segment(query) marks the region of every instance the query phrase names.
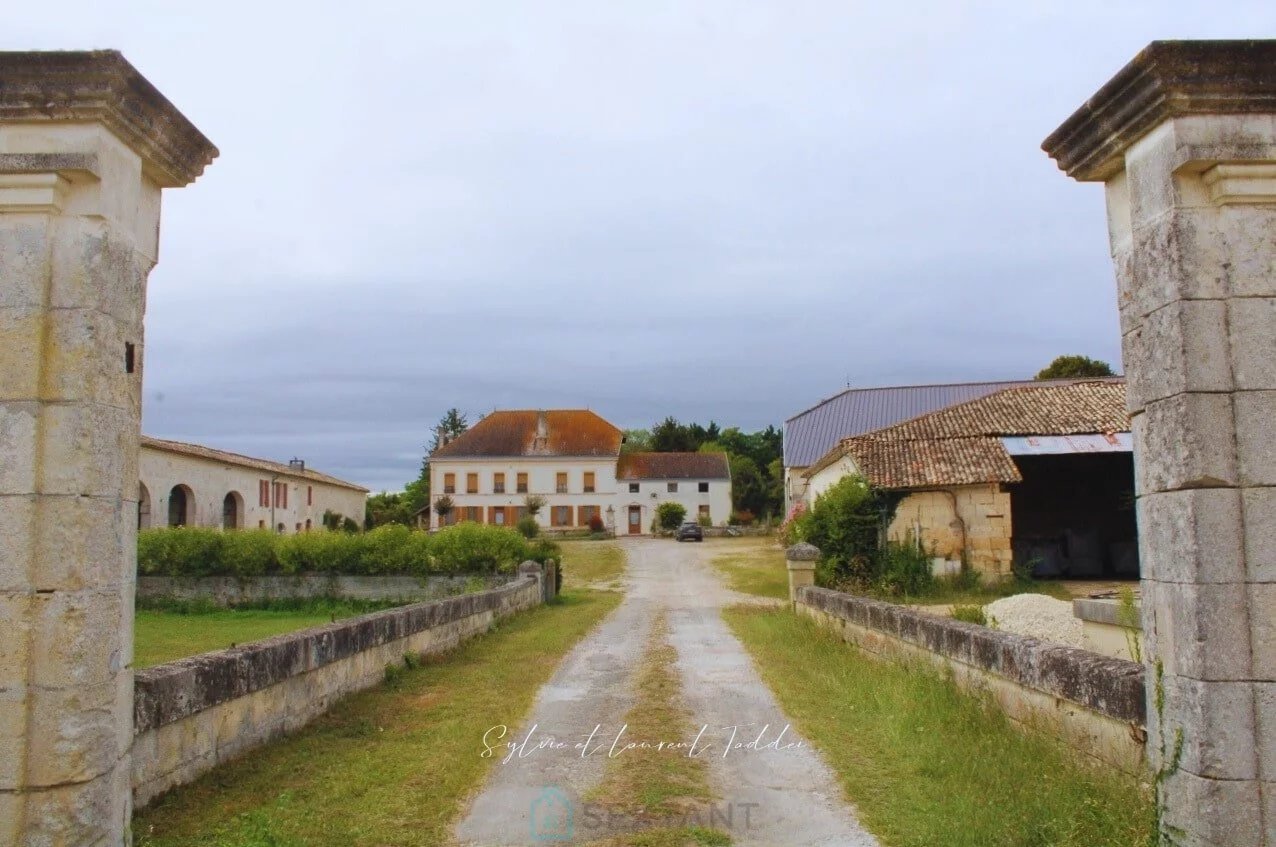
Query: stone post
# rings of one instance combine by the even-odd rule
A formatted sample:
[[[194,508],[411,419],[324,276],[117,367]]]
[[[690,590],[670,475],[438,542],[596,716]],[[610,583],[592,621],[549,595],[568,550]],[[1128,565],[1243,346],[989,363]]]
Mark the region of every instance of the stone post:
[[[0,844],[122,844],[127,840],[131,814],[130,751],[133,732],[132,642],[144,301],[147,276],[156,260],[161,189],[189,184],[216,155],[216,149],[117,52],[0,53],[0,352],[0,627]]]
[[[801,587],[814,585],[814,574],[816,563],[820,556],[820,549],[804,541],[787,548],[785,555],[789,581],[789,589],[791,605],[795,605],[798,598],[798,591]]]
[[[1047,139],[1043,147],[1075,180],[1103,182],[1118,289],[1124,360],[1133,422],[1148,687],[1148,749],[1151,765],[1163,778],[1159,794],[1163,832],[1180,845],[1276,845],[1276,41],[1155,42],[1143,51]]]
[[[546,599],[545,594],[546,588],[544,571],[540,563],[532,560],[526,560],[519,565],[518,570],[519,577],[532,577],[536,579],[541,589],[542,599]]]

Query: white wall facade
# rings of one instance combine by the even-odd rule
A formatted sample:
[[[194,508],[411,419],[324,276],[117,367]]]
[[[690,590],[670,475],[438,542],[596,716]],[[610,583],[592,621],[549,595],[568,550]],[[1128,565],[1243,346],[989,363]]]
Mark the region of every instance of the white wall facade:
[[[849,457],[845,456],[818,471],[806,479],[806,487],[803,495],[808,506],[813,506],[817,498],[839,481],[846,476],[858,473],[857,467]]]
[[[725,526],[732,513],[731,481],[727,479],[661,479],[617,481],[617,492],[615,498],[616,530],[618,534],[630,534],[629,513],[631,507],[639,507],[641,533],[651,532],[658,506],[665,502],[677,502],[685,507],[688,521],[697,521],[702,507],[707,508],[712,524],[716,526]],[[699,491],[701,484],[707,485],[708,492]],[[668,490],[670,485],[677,485],[674,493]],[[635,485],[639,491],[631,491]]]
[[[187,500],[186,526],[226,528],[224,505],[227,494],[235,496],[237,508],[233,518],[234,529],[273,529],[287,533],[323,529],[322,516],[329,510],[354,519],[362,527],[366,511],[367,492],[320,481],[300,474],[273,473],[268,470],[144,446],[140,450],[139,469],[140,484],[139,527],[143,529],[170,525],[170,507],[174,487],[183,486]],[[274,482],[287,486],[287,506],[274,502]],[[266,482],[272,495],[264,506],[258,489],[262,481]]]
[[[582,527],[580,507],[597,507],[604,522],[608,519],[607,508],[614,505],[616,462],[615,457],[523,457],[493,458],[475,458],[433,459],[430,464],[430,488],[431,494],[430,529],[439,529],[440,519],[432,504],[445,494],[453,500],[454,512],[448,517],[449,523],[468,519],[465,512],[468,507],[482,509],[478,522],[514,524],[518,512],[493,519],[493,509],[520,509],[528,495],[539,495],[546,501],[536,520],[544,529],[572,529]],[[555,507],[569,509],[570,523],[555,525]],[[478,474],[478,493],[468,493],[467,474]],[[520,493],[517,484],[519,472],[528,474],[528,490]],[[561,494],[556,487],[559,473],[567,474],[567,492]],[[494,491],[495,474],[504,474],[504,494]],[[593,472],[594,491],[585,491],[585,474]],[[454,491],[446,491],[445,480],[448,473],[454,474]]]
[[[447,520],[451,523],[467,520],[514,525],[527,495],[540,495],[547,503],[537,516],[538,525],[547,530],[581,529],[588,524],[581,520],[580,506],[597,507],[605,526],[619,534],[629,534],[629,507],[639,507],[639,533],[650,533],[657,505],[671,500],[682,504],[687,510],[688,520],[696,520],[702,506],[708,507],[713,525],[725,525],[732,511],[730,479],[687,479],[616,481],[616,458],[546,457],[512,457],[505,459],[437,459],[430,462],[431,494],[430,529],[440,528],[440,516],[433,510],[433,502],[445,495],[453,500],[454,510]],[[568,507],[571,521],[565,524],[555,519],[555,507]],[[478,474],[478,493],[467,493],[467,474]],[[517,491],[518,473],[528,474],[528,492]],[[584,492],[584,479],[587,472],[594,473],[594,492]],[[557,491],[557,474],[567,473],[567,493]],[[494,492],[495,474],[504,474],[505,493]],[[454,491],[445,492],[445,480],[448,473],[454,474]],[[630,493],[631,483],[640,487],[638,493]],[[710,490],[701,493],[699,487],[703,481]],[[677,492],[669,492],[670,483],[677,485]],[[479,508],[477,516],[464,510]]]

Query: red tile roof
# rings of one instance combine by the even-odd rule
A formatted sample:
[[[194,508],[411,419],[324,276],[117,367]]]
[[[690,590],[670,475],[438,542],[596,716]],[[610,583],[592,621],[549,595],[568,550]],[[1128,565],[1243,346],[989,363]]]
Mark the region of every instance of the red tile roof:
[[[590,410],[498,410],[484,417],[456,439],[434,451],[431,458],[464,458],[534,456],[606,457],[619,455],[622,431]]]
[[[726,453],[648,452],[622,454],[617,465],[617,479],[622,481],[631,480],[697,479],[730,479],[730,471]]]
[[[226,464],[230,464],[276,474],[314,481],[366,493],[369,489],[310,469],[298,470],[285,463],[251,457],[190,443],[155,438],[142,435],[141,440],[141,447],[180,454]]]
[[[856,437],[845,439],[807,472],[807,477],[847,456],[873,485],[895,489],[1000,482],[1021,482],[1019,470],[1001,442],[1001,436],[1104,434],[1129,431],[1124,382],[1102,381],[1067,385],[1031,384],[1011,388]]]

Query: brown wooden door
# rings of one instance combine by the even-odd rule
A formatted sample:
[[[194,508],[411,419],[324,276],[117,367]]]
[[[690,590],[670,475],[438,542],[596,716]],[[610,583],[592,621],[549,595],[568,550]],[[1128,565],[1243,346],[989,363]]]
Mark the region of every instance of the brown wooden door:
[[[641,534],[641,506],[632,505],[628,507],[628,530],[629,534]]]

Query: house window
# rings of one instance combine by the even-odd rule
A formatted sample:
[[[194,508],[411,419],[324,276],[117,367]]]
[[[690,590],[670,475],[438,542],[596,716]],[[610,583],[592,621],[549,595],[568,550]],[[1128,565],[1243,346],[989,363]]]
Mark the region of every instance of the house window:
[[[308,534],[312,529],[312,520],[308,518],[305,522],[305,530]]]
[[[504,526],[506,523],[506,512],[505,507],[491,507],[489,513],[489,523],[498,526]]]
[[[269,480],[259,480],[259,507],[269,507],[270,503],[270,488],[271,484]]]
[[[266,527],[265,522],[264,520],[259,520],[258,525],[258,529],[263,531]]]
[[[698,515],[702,518],[711,520],[710,506],[706,504],[699,505]]]
[[[668,482],[667,485],[667,493],[677,493],[678,489],[678,483],[674,482]]]
[[[594,493],[595,489],[595,472],[584,472],[583,491],[586,493]]]
[[[463,520],[471,522],[481,522],[482,516],[482,507],[472,506],[464,507]]]
[[[528,473],[522,472],[517,474],[516,481],[517,493],[525,494],[528,493]]]
[[[571,527],[572,509],[570,506],[554,506],[551,510],[551,525],[554,527]]]
[[[578,506],[578,526],[589,526],[591,519],[601,517],[600,506]]]
[[[274,485],[274,506],[281,508],[287,508],[287,501],[288,487],[286,482],[276,482]]]
[[[527,516],[527,509],[521,506],[515,508],[515,520],[520,521]]]
[[[455,494],[455,473],[444,473],[444,494]]]
[[[477,473],[467,473],[466,478],[466,493],[471,494],[477,494],[479,490]]]
[[[493,473],[493,493],[498,494],[505,494],[505,473]]]
[[[568,493],[568,474],[565,472],[558,472],[556,475],[556,492],[562,494]]]
[[[640,488],[640,484],[635,482],[631,482],[628,486],[629,493],[634,494],[639,493]]]
[[[698,489],[699,493],[709,493],[709,482],[698,482]]]

